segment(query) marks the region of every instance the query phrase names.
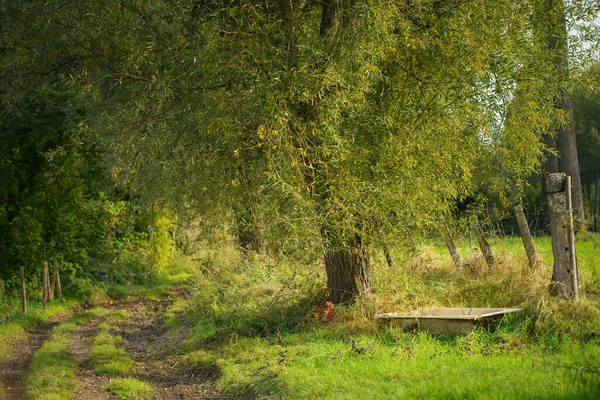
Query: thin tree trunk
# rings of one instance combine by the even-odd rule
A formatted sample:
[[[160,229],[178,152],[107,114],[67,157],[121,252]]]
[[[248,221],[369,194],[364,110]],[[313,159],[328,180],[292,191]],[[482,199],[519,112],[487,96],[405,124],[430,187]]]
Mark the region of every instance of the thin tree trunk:
[[[244,255],[250,252],[262,253],[264,250],[264,243],[258,228],[255,215],[256,211],[248,208],[245,213],[237,217],[237,235],[240,247]]]
[[[390,251],[388,244],[385,242],[384,241],[382,248],[383,246],[383,250],[386,260],[386,261],[389,267],[393,267],[395,264],[395,260],[393,256]]]
[[[449,227],[444,217],[442,215],[439,219],[441,225],[442,233],[443,237],[452,259],[455,266],[458,269],[461,265],[461,260]]]
[[[530,231],[529,227],[521,206],[515,206],[514,209],[519,228],[521,238],[525,249],[529,264],[530,268],[534,269],[537,265],[538,261],[538,258],[534,243]]]
[[[473,229],[475,230],[478,242],[480,249],[489,268],[491,268],[495,264],[495,260],[490,246],[485,237],[485,234],[483,230],[481,225],[476,217],[474,217],[473,225]]]

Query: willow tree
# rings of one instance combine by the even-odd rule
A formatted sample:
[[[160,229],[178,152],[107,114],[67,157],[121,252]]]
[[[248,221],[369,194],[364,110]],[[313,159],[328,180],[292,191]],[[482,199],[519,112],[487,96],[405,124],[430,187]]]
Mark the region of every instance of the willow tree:
[[[444,3],[341,3],[330,1],[321,4],[280,2],[275,10],[267,4],[210,3],[203,8],[174,10],[156,3],[150,10],[138,5],[130,13],[141,15],[137,22],[142,39],[135,38],[141,58],[132,66],[124,62],[122,76],[140,76],[149,83],[132,78],[114,89],[129,89],[137,101],[126,100],[119,108],[116,129],[121,129],[125,121],[137,121],[127,131],[133,139],[125,154],[136,151],[149,177],[170,176],[179,170],[175,162],[198,158],[198,167],[176,175],[198,181],[197,191],[185,191],[185,196],[208,207],[223,201],[233,206],[243,200],[238,173],[252,171],[251,187],[268,186],[271,195],[260,198],[275,210],[280,206],[276,198],[284,198],[291,213],[280,213],[268,224],[293,227],[287,234],[298,235],[296,226],[317,235],[323,250],[330,300],[342,303],[370,290],[369,248],[379,235],[398,240],[398,227],[406,223],[426,229],[454,200],[471,192],[480,161],[501,159],[507,174],[498,184],[500,188],[524,178],[539,162],[543,149],[538,138],[549,127],[552,104],[536,66],[544,57],[531,42],[528,5],[496,2]],[[520,105],[519,116],[510,121],[499,121],[518,84],[530,101]],[[169,190],[178,189],[163,179]],[[169,119],[165,122],[159,117],[163,112]],[[178,145],[184,139],[189,145]]]
[[[70,82],[81,89],[81,100],[94,104],[97,112],[88,118],[87,129],[98,133],[114,148],[116,171],[127,182],[174,203],[187,205],[205,218],[227,218],[233,221],[248,208],[266,216],[253,222],[274,238],[286,237],[299,246],[319,246],[323,255],[331,301],[343,302],[370,291],[369,252],[374,241],[401,241],[406,223],[424,232],[459,198],[467,196],[481,180],[488,179],[498,193],[522,182],[539,165],[545,151],[540,137],[557,117],[546,79],[549,55],[533,40],[533,8],[528,2],[494,1],[353,1],[248,2],[155,0],[148,2],[96,2],[54,10],[53,18],[45,20],[72,33],[77,44],[70,47],[86,61]],[[499,164],[503,173],[495,178],[485,171]],[[517,98],[516,112],[506,112]]]

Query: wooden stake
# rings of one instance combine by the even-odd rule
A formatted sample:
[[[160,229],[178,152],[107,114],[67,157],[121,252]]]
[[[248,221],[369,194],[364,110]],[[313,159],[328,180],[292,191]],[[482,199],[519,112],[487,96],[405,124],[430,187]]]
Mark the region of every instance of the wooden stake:
[[[54,272],[52,289],[54,293],[54,284],[56,284],[56,289],[58,297],[62,299],[62,293],[60,279],[58,267],[58,262],[56,256],[54,259]]]
[[[538,260],[534,243],[530,231],[529,227],[521,206],[515,206],[514,209],[518,224],[521,238],[526,252],[530,268],[534,268],[537,266]]]
[[[47,267],[46,271],[47,277],[46,277],[48,297],[49,302],[52,302],[54,299],[54,292],[52,287],[51,286],[51,281],[49,273],[49,267]]]
[[[48,265],[47,261],[43,261],[43,268],[42,272],[43,278],[43,287],[42,304],[44,309],[46,308],[49,294],[48,291],[49,286],[48,285]]]
[[[26,314],[27,312],[26,292],[25,281],[24,267],[22,265],[20,268],[21,287],[21,291],[22,309],[23,313]]]
[[[567,208],[567,227],[568,237],[569,257],[569,261],[571,273],[571,282],[573,290],[573,298],[578,301],[579,297],[579,282],[577,261],[575,249],[575,244],[574,223],[573,219],[572,196],[571,177],[567,175],[566,180]]]
[[[570,215],[569,201],[568,178],[565,173],[551,173],[546,178],[546,185],[545,190],[548,197],[549,215],[552,239],[552,245],[554,260],[554,265],[552,279],[552,292],[564,299],[575,298],[578,284],[577,269],[573,269],[572,260],[576,263],[574,240],[574,235],[571,235],[569,228],[572,227]]]

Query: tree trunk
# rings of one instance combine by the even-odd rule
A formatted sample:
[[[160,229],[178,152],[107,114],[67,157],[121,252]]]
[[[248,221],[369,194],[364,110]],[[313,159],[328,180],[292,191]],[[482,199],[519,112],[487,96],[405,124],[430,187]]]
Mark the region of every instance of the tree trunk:
[[[361,296],[369,291],[371,286],[370,275],[370,259],[367,251],[362,245],[360,237],[358,236],[344,247],[333,249],[326,251],[324,258],[327,276],[327,285],[329,293],[328,297],[331,302],[336,304],[350,301],[357,297]]]
[[[242,254],[245,255],[250,252],[262,253],[264,250],[264,244],[257,220],[257,211],[251,208],[247,208],[242,214],[238,216],[236,223],[237,235]]]
[[[340,9],[340,0],[325,0],[322,4],[322,13],[320,27],[320,35],[325,36],[329,30],[335,26],[337,22]]]
[[[585,229],[585,224],[584,209],[579,165],[574,127],[572,104],[570,95],[565,90],[561,90],[562,96],[559,106],[557,107],[569,113],[569,121],[566,127],[559,128],[557,138],[557,147],[560,155],[559,160],[559,165],[560,171],[565,172],[572,180],[572,191],[573,209],[576,227],[579,229]]]
[[[576,141],[574,127],[572,101],[569,93],[564,84],[568,77],[568,52],[566,18],[564,8],[564,0],[547,0],[548,38],[548,49],[554,53],[556,72],[560,85],[558,92],[555,97],[555,107],[567,114],[568,120],[565,125],[558,127],[556,138],[556,148],[559,154],[558,163],[559,171],[567,174],[572,179],[573,191],[573,205],[576,221],[576,226],[580,229],[585,229],[584,209]],[[549,173],[553,173],[557,171],[545,170]]]
[[[395,264],[395,260],[391,252],[387,243],[385,241],[382,246],[383,247],[383,251],[386,259],[387,264],[389,267],[393,267]]]

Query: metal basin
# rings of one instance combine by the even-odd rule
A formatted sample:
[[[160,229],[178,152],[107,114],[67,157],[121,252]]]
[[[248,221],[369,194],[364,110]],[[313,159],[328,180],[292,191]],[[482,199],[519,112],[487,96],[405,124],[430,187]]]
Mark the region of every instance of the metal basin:
[[[507,313],[522,311],[520,308],[430,308],[428,309],[419,309],[409,315],[400,315],[393,313],[379,314],[374,317],[380,322],[398,325],[403,329],[424,330],[437,334],[463,335],[469,333],[479,326],[487,326],[491,321],[500,318]]]

